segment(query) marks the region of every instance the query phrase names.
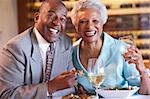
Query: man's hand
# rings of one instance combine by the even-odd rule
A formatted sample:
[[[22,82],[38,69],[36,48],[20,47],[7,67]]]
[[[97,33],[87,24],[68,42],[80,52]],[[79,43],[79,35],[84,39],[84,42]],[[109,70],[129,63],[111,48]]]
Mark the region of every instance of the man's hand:
[[[68,72],[63,72],[63,73],[57,76],[57,77],[50,81],[48,81],[48,92],[51,93],[52,93],[59,90],[67,88],[72,87],[77,84],[77,71],[73,69],[74,70],[66,71]]]

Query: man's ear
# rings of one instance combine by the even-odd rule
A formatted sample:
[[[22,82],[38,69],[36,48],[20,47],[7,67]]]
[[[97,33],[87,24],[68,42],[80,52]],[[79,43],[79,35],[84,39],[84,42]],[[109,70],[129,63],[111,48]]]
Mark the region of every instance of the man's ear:
[[[39,12],[36,12],[34,15],[34,21],[36,24],[39,18]]]

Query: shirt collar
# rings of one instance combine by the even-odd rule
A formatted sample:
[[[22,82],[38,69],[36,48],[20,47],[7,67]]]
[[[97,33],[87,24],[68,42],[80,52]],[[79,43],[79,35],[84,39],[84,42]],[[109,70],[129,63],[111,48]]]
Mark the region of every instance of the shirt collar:
[[[47,50],[48,46],[49,48],[49,43],[44,39],[35,27],[34,26],[33,32],[34,30],[38,43],[40,48],[44,50]]]

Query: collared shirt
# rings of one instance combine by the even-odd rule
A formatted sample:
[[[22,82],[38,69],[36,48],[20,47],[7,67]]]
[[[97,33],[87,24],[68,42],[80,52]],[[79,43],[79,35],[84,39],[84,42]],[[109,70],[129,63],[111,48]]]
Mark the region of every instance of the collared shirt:
[[[46,52],[50,44],[50,43],[47,42],[41,35],[35,27],[34,26],[34,30],[33,30],[35,33],[38,43],[40,50],[40,52],[42,56],[43,63],[44,71],[46,67]],[[54,49],[55,47],[55,42],[54,44]]]
[[[49,44],[40,34],[36,28],[33,29],[33,30],[35,33],[38,43],[40,50],[40,52],[42,56],[43,62],[43,67],[45,71],[46,63],[46,52],[49,46]],[[73,87],[69,88],[62,90],[57,91],[53,93],[52,94],[53,98],[56,99],[63,99],[61,97],[71,93],[74,93],[75,91]],[[56,43],[54,43],[54,48],[56,48]],[[49,96],[48,90],[47,92],[47,96]],[[70,66],[69,68],[71,69]]]
[[[50,44],[44,39],[35,27],[34,27],[33,31],[34,31],[37,39],[40,50],[41,56],[42,54],[43,66],[45,72],[46,64],[46,52]],[[48,90],[47,92],[47,96],[49,96]],[[55,47],[55,42],[54,44],[54,49]]]
[[[43,64],[45,70],[46,64],[46,53],[48,46],[49,48],[49,43],[42,37],[36,28],[34,28],[34,30],[38,43],[40,50],[40,52],[42,56]]]

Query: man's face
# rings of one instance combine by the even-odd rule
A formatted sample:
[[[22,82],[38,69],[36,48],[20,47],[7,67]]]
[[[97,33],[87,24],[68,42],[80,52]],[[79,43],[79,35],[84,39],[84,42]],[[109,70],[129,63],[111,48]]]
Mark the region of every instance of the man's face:
[[[42,36],[47,42],[55,42],[59,37],[60,32],[64,32],[65,27],[67,19],[66,17],[67,11],[67,9],[61,4],[59,4],[50,2],[48,3],[44,4],[39,12],[39,14],[38,12],[35,18],[36,19],[35,26]]]

